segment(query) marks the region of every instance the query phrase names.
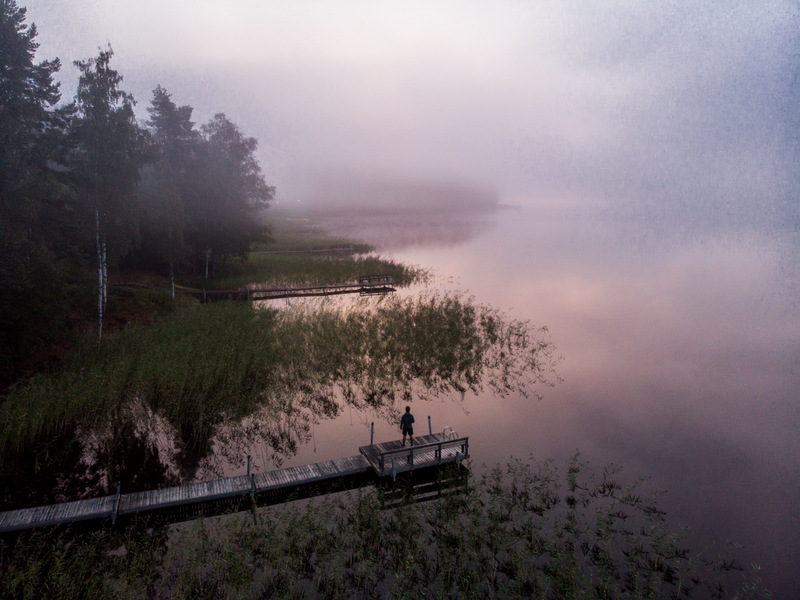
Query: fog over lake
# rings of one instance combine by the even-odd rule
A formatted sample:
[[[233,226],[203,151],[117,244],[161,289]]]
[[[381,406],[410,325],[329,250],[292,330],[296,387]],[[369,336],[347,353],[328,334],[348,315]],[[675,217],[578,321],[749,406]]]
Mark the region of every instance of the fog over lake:
[[[574,202],[601,199],[615,204],[671,205],[714,217],[732,210],[738,217],[798,215],[787,203],[797,197],[800,16],[796,4],[787,0],[727,2],[509,2],[457,1],[365,3],[351,0],[282,2],[233,0],[222,5],[204,0],[118,2],[110,0],[31,0],[22,4],[40,31],[38,59],[60,57],[64,100],[73,98],[78,74],[71,61],[86,60],[109,42],[115,51],[114,66],[124,77],[122,88],[136,96],[138,116],[143,120],[155,85],[163,85],[178,105],[191,104],[198,124],[220,111],[259,141],[261,162],[268,181],[277,186],[279,202],[306,202],[318,177],[329,173],[454,181],[495,189],[501,197],[543,197]]]
[[[37,60],[60,57],[63,101],[72,100],[79,74],[71,61],[88,59],[110,42],[123,88],[137,98],[137,117],[144,122],[154,87],[162,84],[177,105],[192,105],[197,124],[221,112],[259,141],[258,155],[268,183],[277,186],[277,207],[321,207],[345,217],[327,217],[332,227],[378,245],[386,255],[437,270],[436,287],[460,289],[517,317],[547,326],[562,355],[561,382],[540,401],[466,397],[462,407],[447,401],[415,406],[415,412],[470,435],[476,464],[531,454],[564,462],[577,448],[596,465],[612,461],[670,491],[663,502],[676,522],[689,524],[703,544],[728,537],[747,545],[746,557],[763,565],[765,581],[786,598],[798,589],[800,510],[800,117],[800,6],[787,0],[715,2],[442,1],[412,2],[197,0],[119,2],[114,0],[21,0],[39,31]],[[351,455],[368,437],[368,416],[346,411],[340,419],[315,426],[314,439],[292,462]],[[448,190],[446,215],[423,213],[425,190]],[[459,207],[485,201],[509,207],[470,215]],[[366,210],[405,207],[413,208],[367,220]],[[395,435],[396,430],[382,423],[379,435]]]
[[[765,581],[788,597],[798,584],[795,566],[800,559],[795,533],[800,529],[798,474],[800,470],[800,408],[797,403],[800,386],[800,306],[797,301],[798,232],[757,226],[730,232],[688,231],[664,232],[662,223],[627,221],[606,215],[549,206],[475,214],[472,228],[465,228],[463,215],[449,227],[476,232],[472,238],[448,242],[446,215],[424,217],[380,216],[373,219],[374,229],[365,226],[366,220],[328,218],[327,224],[345,233],[357,227],[383,238],[389,255],[434,269],[439,275],[431,287],[463,290],[517,318],[548,327],[562,359],[558,370],[565,381],[544,392],[544,400],[467,396],[464,402],[418,403],[413,407],[424,431],[429,414],[436,430],[447,424],[470,436],[474,464],[503,462],[510,457],[554,457],[563,469],[576,450],[598,467],[612,462],[623,465],[628,476],[650,475],[649,486],[669,492],[661,499],[673,524],[689,525],[693,549],[721,550],[726,539],[745,544],[744,558],[762,565]],[[318,424],[312,444],[292,460],[300,464],[367,442],[369,416],[346,411],[337,421]],[[377,434],[391,439],[398,433],[385,423],[376,423]],[[426,228],[432,235],[426,240],[419,236]],[[418,234],[409,240],[409,228]]]

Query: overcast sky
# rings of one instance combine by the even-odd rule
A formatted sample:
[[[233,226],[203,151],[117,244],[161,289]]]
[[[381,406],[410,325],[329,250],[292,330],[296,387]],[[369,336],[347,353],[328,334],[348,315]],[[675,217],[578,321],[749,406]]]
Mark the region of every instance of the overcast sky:
[[[776,0],[655,2],[535,0],[435,1],[103,0],[18,0],[39,28],[39,59],[61,57],[64,100],[73,97],[77,72],[71,61],[95,56],[99,47],[111,42],[124,88],[136,97],[141,120],[157,83],[168,89],[176,103],[193,105],[198,123],[221,111],[260,141],[259,157],[268,181],[278,186],[278,199],[294,200],[305,193],[308,175],[320,171],[475,183],[496,189],[505,201],[571,201],[588,199],[612,203],[635,199],[679,205],[772,202],[781,210],[798,203],[798,127],[800,123],[800,17],[797,2]]]

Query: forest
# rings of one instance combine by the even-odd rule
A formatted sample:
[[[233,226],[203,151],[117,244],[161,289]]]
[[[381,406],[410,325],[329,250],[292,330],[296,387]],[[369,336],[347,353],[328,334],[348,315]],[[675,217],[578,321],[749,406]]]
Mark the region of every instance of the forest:
[[[269,240],[269,229],[260,214],[274,197],[275,188],[267,184],[255,155],[257,140],[246,135],[222,111],[199,127],[192,119],[193,107],[177,104],[161,84],[153,90],[145,122],[138,121],[134,109],[137,100],[123,89],[123,76],[112,67],[113,51],[109,43],[94,56],[70,65],[80,72],[75,98],[64,99],[56,76],[63,67],[58,58],[38,60],[37,26],[26,23],[26,10],[13,0],[0,0],[0,390],[56,361],[64,348],[73,345],[77,334],[102,336],[108,297],[109,273],[154,273],[166,279],[208,278],[221,263],[245,256],[253,243]]]

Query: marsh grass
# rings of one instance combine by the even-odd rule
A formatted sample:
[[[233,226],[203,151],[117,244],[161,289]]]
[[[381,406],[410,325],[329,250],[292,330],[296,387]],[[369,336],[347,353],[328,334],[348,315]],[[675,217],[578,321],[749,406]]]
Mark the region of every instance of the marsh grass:
[[[199,521],[170,530],[139,528],[123,535],[109,530],[75,539],[55,534],[23,534],[14,545],[0,541],[3,598],[46,597],[55,589],[62,598],[115,596],[137,598],[533,598],[537,599],[754,598],[765,592],[756,570],[743,571],[731,557],[731,549],[723,549],[726,558],[703,559],[708,552],[692,552],[683,545],[684,531],[670,528],[656,495],[646,490],[641,479],[628,483],[616,466],[598,472],[575,456],[563,477],[551,462],[513,460],[486,470],[462,492],[435,501],[385,508],[380,488]]]
[[[348,239],[331,236],[322,228],[307,219],[283,217],[272,221],[273,243],[257,245],[244,261],[233,261],[226,264],[218,277],[195,282],[196,286],[208,289],[236,289],[256,284],[269,286],[315,284],[338,284],[358,281],[358,277],[364,275],[384,274],[393,275],[398,286],[406,286],[425,279],[429,276],[425,270],[369,254],[373,249],[369,245]],[[282,251],[301,251],[329,249],[336,246],[347,246],[353,249],[352,254],[342,255],[308,254],[277,254]]]
[[[428,275],[425,270],[375,256],[331,256],[304,254],[254,254],[250,255],[246,262],[232,263],[226,266],[225,275],[207,282],[197,282],[201,286],[205,286],[209,289],[234,289],[256,285],[264,287],[290,285],[314,285],[352,283],[357,282],[359,276],[385,274],[393,276],[397,285],[403,287],[426,280]]]
[[[222,302],[196,307],[177,317],[108,337],[102,345],[80,355],[57,374],[42,375],[13,391],[0,407],[0,466],[12,467],[16,459],[36,454],[49,439],[100,431],[134,431],[135,405],[163,420],[177,450],[178,472],[190,479],[202,458],[209,455],[222,425],[229,431],[255,417],[264,419],[258,430],[278,453],[293,453],[315,420],[334,417],[344,404],[369,409],[389,420],[397,417],[396,403],[414,396],[423,399],[490,390],[498,395],[534,392],[557,381],[555,352],[545,330],[506,317],[494,309],[476,304],[471,298],[433,293],[412,298],[361,299],[349,304],[324,303],[277,309],[255,309],[246,303]],[[126,437],[112,434],[99,437],[122,444]],[[107,450],[107,456],[123,455],[123,448]],[[57,464],[57,452],[47,459]]]

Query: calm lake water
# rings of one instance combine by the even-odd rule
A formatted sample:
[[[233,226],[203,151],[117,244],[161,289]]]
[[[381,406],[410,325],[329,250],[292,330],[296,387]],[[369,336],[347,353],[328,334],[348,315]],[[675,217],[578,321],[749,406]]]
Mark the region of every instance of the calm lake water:
[[[761,565],[764,581],[785,598],[800,590],[800,434],[800,303],[798,299],[798,233],[777,227],[737,227],[727,231],[667,227],[560,208],[520,208],[446,221],[436,217],[349,217],[323,221],[330,229],[380,245],[381,254],[435,270],[432,287],[460,290],[519,319],[547,326],[562,358],[558,371],[565,381],[544,392],[544,400],[485,396],[412,404],[419,429],[427,430],[427,415],[437,431],[447,424],[470,436],[473,465],[492,464],[516,457],[554,458],[563,470],[576,450],[595,467],[617,462],[630,477],[649,475],[648,487],[667,490],[662,502],[673,523],[690,526],[692,547],[716,554],[716,545],[728,539],[745,545],[741,559]],[[368,443],[371,415],[347,409],[338,419],[314,425],[311,441],[284,464],[289,465],[355,454],[358,446]],[[397,427],[381,421],[375,423],[377,441],[398,437]]]

